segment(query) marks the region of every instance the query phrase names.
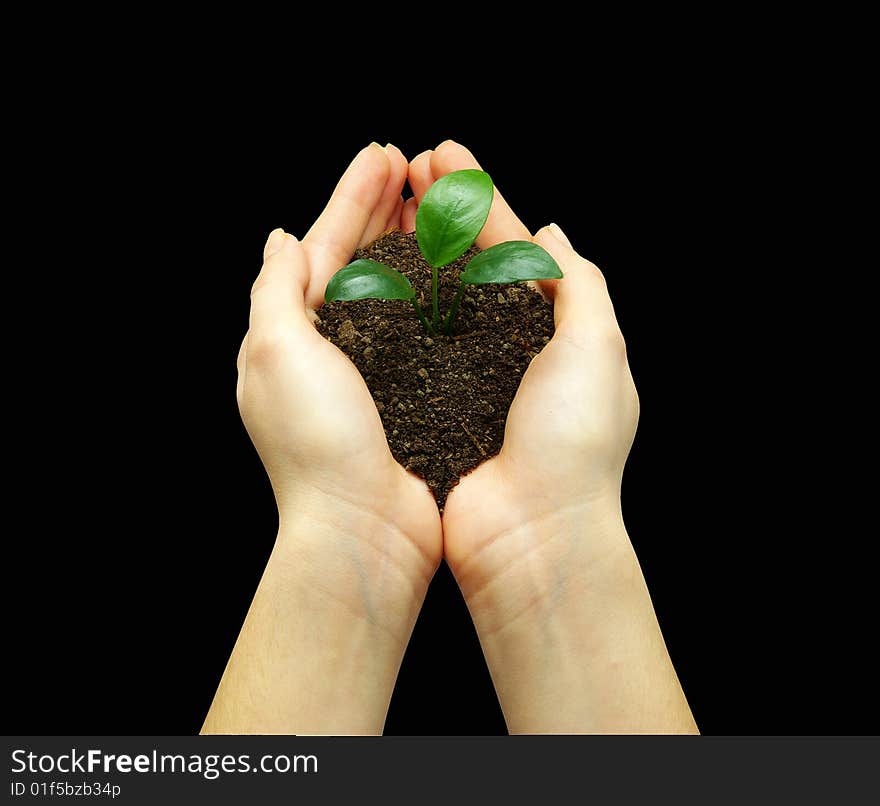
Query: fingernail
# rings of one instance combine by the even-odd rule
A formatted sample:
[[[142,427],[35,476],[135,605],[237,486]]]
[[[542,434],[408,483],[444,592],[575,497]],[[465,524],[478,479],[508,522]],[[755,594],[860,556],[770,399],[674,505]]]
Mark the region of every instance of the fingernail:
[[[393,143],[392,145],[389,141],[383,148],[387,151],[389,148],[393,147]]]
[[[571,243],[560,227],[556,223],[551,223],[548,228],[553,236],[567,247],[571,248]]]
[[[264,247],[264,256],[268,257],[278,252],[283,246],[285,242],[285,234],[286,234],[282,228],[277,228],[271,232]]]
[[[377,142],[374,141],[370,143],[370,147],[375,147],[387,153],[386,148],[381,145]]]

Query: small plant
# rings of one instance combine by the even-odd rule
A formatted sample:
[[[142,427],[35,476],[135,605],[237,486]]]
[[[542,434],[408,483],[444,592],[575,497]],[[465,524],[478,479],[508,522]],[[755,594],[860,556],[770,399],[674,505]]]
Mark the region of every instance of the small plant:
[[[428,321],[417,299],[415,291],[407,278],[399,272],[373,260],[357,260],[339,270],[329,281],[325,293],[325,302],[371,298],[409,300],[425,330],[432,336],[442,327],[438,299],[439,269],[455,261],[472,246],[487,220],[494,193],[494,186],[488,174],[479,170],[463,170],[448,174],[435,182],[424,195],[416,215],[416,237],[422,255],[432,268],[432,317]],[[482,251],[469,261],[459,276],[459,288],[442,325],[445,334],[451,334],[461,299],[467,285],[504,284],[529,280],[562,278],[562,273],[553,258],[542,247],[527,241],[507,241]]]

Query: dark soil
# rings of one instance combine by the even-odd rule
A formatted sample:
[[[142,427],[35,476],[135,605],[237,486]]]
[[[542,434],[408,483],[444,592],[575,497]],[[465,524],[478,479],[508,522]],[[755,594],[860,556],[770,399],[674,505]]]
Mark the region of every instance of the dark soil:
[[[319,310],[318,330],[350,357],[363,376],[383,421],[390,449],[398,462],[427,481],[442,511],[448,494],[461,477],[501,450],[507,413],[526,367],[554,334],[553,308],[541,295],[524,284],[471,286],[462,300],[453,335],[428,337],[417,319],[410,303],[403,301],[369,300],[327,303]],[[422,258],[414,235],[393,231],[357,252],[355,258],[372,258],[402,272],[414,286],[427,317],[431,316],[431,268]],[[457,279],[463,265],[479,250],[475,248],[456,262],[440,270],[440,312],[444,316],[458,287]]]

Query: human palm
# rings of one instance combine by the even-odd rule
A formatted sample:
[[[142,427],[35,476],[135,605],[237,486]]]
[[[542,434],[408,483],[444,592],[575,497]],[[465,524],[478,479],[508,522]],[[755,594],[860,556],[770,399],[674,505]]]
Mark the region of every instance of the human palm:
[[[509,412],[502,451],[461,481],[449,497],[443,519],[446,556],[466,596],[486,585],[496,577],[514,570],[520,558],[530,554],[533,561],[543,553],[553,554],[559,547],[550,541],[541,547],[529,536],[539,533],[569,534],[573,531],[566,524],[619,517],[620,484],[624,462],[634,434],[639,409],[634,387],[623,356],[622,340],[608,337],[608,344],[580,342],[560,330],[528,367]],[[551,556],[547,562],[565,561],[561,556]]]
[[[477,244],[483,248],[514,239],[534,240],[550,252],[563,269],[563,280],[541,282],[540,289],[553,301],[556,330],[550,342],[529,365],[508,415],[502,451],[459,482],[448,498],[443,517],[444,553],[473,611],[480,608],[477,595],[498,584],[514,592],[524,587],[522,575],[541,578],[540,587],[561,573],[559,566],[585,547],[572,544],[570,538],[585,521],[608,524],[620,519],[619,498],[623,467],[634,436],[638,415],[638,399],[626,359],[624,344],[601,273],[594,265],[576,255],[558,228],[545,228],[534,238],[498,194]],[[451,171],[479,167],[466,149],[449,142],[416,158],[409,168],[417,202],[433,181]],[[414,211],[404,210],[404,225],[410,222]]]
[[[318,333],[312,324],[329,276],[348,261],[354,249],[400,223],[401,189],[406,176],[406,160],[399,151],[371,146],[360,153],[342,179],[325,211],[301,242],[277,229],[266,244],[264,267],[253,288],[251,322],[239,358],[238,398],[242,417],[270,477],[277,500],[282,534],[287,522],[305,517],[331,522],[339,543],[321,546],[322,559],[337,572],[359,577],[377,589],[391,580],[417,589],[426,586],[440,558],[442,543],[440,521],[435,502],[425,484],[403,468],[392,458],[377,409],[362,377],[345,355]],[[355,568],[351,573],[339,568],[347,559]],[[351,591],[353,599],[359,595],[356,584]],[[412,605],[420,604],[420,597],[413,596]]]

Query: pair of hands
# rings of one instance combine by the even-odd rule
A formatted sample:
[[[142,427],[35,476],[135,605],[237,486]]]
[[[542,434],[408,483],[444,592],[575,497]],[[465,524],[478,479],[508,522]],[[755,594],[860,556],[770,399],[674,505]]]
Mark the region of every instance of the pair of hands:
[[[481,249],[513,239],[534,240],[557,259],[565,278],[539,284],[554,306],[555,334],[524,375],[509,414],[502,451],[462,480],[449,496],[442,519],[427,486],[393,460],[375,404],[361,376],[344,354],[315,331],[312,321],[330,277],[361,247],[394,226],[412,232],[418,202],[434,180],[452,171],[480,167],[468,150],[449,140],[409,162],[396,147],[371,145],[360,152],[344,174],[323,213],[302,241],[277,229],[268,238],[261,272],[253,286],[249,329],[239,355],[237,396],[243,420],[270,477],[279,509],[279,539],[205,725],[205,731],[380,732],[401,658],[432,575],[444,555],[460,586],[473,618],[511,731],[691,730],[695,727],[667,654],[619,511],[621,478],[638,420],[638,399],[612,305],[600,270],[577,254],[555,224],[532,236],[497,190],[489,218],[477,242]],[[415,197],[403,202],[401,192],[408,178]]]

